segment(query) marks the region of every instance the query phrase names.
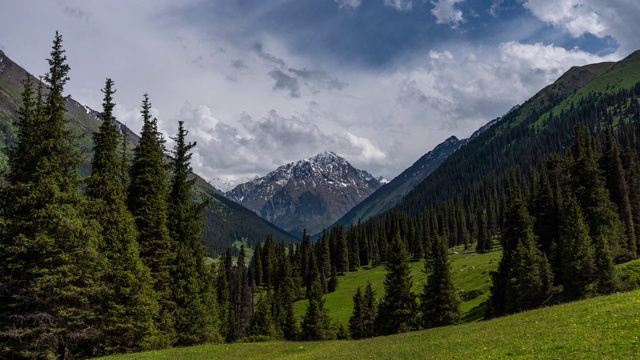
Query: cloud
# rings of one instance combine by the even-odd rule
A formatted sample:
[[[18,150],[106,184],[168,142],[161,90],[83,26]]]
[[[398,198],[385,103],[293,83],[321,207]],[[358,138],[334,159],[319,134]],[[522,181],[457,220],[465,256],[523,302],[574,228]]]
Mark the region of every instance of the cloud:
[[[499,13],[502,10],[502,6],[505,1],[506,0],[493,0],[493,1],[489,10],[490,15],[494,17],[497,17]]]
[[[436,24],[448,24],[452,28],[456,28],[459,24],[464,22],[463,14],[461,10],[455,7],[457,3],[463,2],[465,0],[437,0],[432,2],[434,8],[430,11],[436,18]]]
[[[66,15],[84,22],[89,22],[90,16],[91,18],[91,13],[85,11],[78,6],[73,6],[67,5],[67,1],[63,0],[57,0],[57,4],[61,7]]]
[[[527,9],[536,17],[542,21],[564,30],[572,36],[576,38],[588,33],[599,38],[611,37],[619,43],[621,52],[625,53],[635,50],[640,47],[640,39],[634,26],[629,24],[635,24],[640,16],[640,2],[633,0],[612,0],[608,1],[592,0],[571,0],[561,1],[539,0],[525,0],[523,6]]]
[[[240,126],[236,127],[218,120],[209,106],[185,103],[179,114],[185,122],[185,127],[189,130],[188,141],[197,141],[197,146],[194,150],[193,166],[199,170],[206,179],[263,175],[284,164],[312,156],[328,149],[346,157],[351,161],[384,161],[386,156],[370,139],[352,134],[348,132],[341,134],[327,134],[314,124],[314,120],[307,116],[284,117],[273,110],[263,117],[256,120],[244,113],[238,121]]]
[[[317,71],[304,69],[300,70],[292,68],[289,68],[288,71],[293,74],[295,74],[298,78],[302,79],[306,86],[310,88],[314,93],[318,93],[322,89],[330,90],[335,89],[340,90],[344,89],[347,85],[347,83],[343,82],[336,78],[332,78],[329,74],[324,71]]]
[[[235,69],[236,70],[241,70],[246,69],[248,68],[244,61],[242,60],[237,59],[233,59],[231,62],[231,67]]]
[[[363,0],[334,0],[338,5],[339,8],[348,8],[353,9],[357,8],[361,5],[362,1]]]
[[[273,88],[273,90],[289,90],[289,96],[293,98],[300,98],[300,89],[298,79],[294,77],[288,75],[282,71],[275,69],[277,70],[270,71],[269,74],[275,81]]]
[[[411,11],[413,8],[413,0],[384,0],[384,4],[387,6],[390,6],[396,9],[396,10],[405,12],[406,11]]]
[[[365,159],[377,161],[378,162],[386,160],[386,154],[376,147],[369,139],[361,137],[354,135],[349,132],[345,132],[346,139],[350,142],[353,147],[360,150],[362,155]]]
[[[259,57],[276,68],[268,72],[269,76],[274,80],[273,90],[288,90],[290,98],[300,98],[301,95],[300,82],[315,95],[322,90],[341,90],[347,86],[347,83],[329,75],[326,71],[316,70],[310,70],[306,68],[298,69],[288,66],[285,60],[265,51],[263,43],[255,43],[252,47]]]

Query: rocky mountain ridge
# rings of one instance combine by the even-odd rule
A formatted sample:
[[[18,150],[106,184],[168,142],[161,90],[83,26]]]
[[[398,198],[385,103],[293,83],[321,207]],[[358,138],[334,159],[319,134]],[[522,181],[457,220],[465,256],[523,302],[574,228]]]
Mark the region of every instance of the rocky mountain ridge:
[[[348,161],[332,152],[324,152],[313,157],[281,166],[274,171],[262,177],[240,185],[226,193],[227,197],[252,210],[265,219],[294,234],[301,234],[306,227],[308,233],[315,233],[330,225],[352,208],[382,186],[384,179],[377,178],[366,171],[354,168]]]

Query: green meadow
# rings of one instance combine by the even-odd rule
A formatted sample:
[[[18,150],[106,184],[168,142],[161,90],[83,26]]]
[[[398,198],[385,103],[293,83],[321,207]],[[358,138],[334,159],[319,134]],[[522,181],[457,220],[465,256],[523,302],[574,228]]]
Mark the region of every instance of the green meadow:
[[[268,342],[264,343],[211,345],[171,349],[162,351],[107,357],[114,360],[135,359],[157,360],[162,359],[319,359],[500,359],[508,358],[525,359],[632,359],[640,357],[640,290],[600,297],[535,310],[491,320],[356,341],[296,342]]]
[[[462,322],[481,320],[484,315],[485,303],[490,292],[489,288],[491,283],[489,272],[496,269],[501,255],[501,250],[495,250],[486,254],[465,253],[463,247],[459,246],[450,250],[451,269],[454,283],[460,295],[464,298],[464,293],[470,293],[474,291],[480,295],[470,300],[461,302]],[[358,271],[345,273],[345,275],[338,277],[339,285],[335,292],[324,295],[325,305],[333,322],[337,325],[342,324],[346,327],[353,310],[353,303],[352,299],[358,286],[364,288],[369,281],[376,292],[378,300],[384,296],[384,288],[383,283],[386,272],[385,267],[382,265],[374,268],[364,267]],[[417,294],[421,293],[427,276],[423,273],[424,261],[417,261],[410,264],[413,277],[413,292]],[[307,305],[307,301],[300,301],[295,304],[296,315],[300,318],[304,315]]]

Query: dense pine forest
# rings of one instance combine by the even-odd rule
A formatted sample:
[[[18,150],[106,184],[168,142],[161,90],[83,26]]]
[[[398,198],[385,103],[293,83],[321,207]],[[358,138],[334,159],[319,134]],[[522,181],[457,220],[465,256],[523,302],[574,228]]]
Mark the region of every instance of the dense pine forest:
[[[100,128],[94,135],[90,174],[84,178],[79,173],[84,158],[66,118],[64,88],[70,76],[61,36],[56,33],[43,86],[25,79],[15,145],[7,150],[9,165],[0,189],[0,355],[6,358],[80,358],[206,343],[243,341],[358,339],[454,324],[460,322],[459,295],[452,282],[448,253],[451,246],[463,245],[469,253],[503,249],[498,269],[491,274],[492,284],[486,317],[495,317],[556,303],[620,290],[614,266],[637,258],[640,241],[640,84],[603,93],[592,93],[539,121],[540,117],[563,102],[571,92],[548,98],[544,105],[528,112],[525,105],[505,116],[500,126],[488,130],[455,155],[392,210],[351,227],[336,226],[322,233],[314,243],[306,232],[298,245],[267,239],[252,239],[253,257],[247,257],[247,249],[226,248],[214,262],[207,261],[203,237],[203,211],[209,200],[195,193],[190,163],[193,144],[182,121],[170,152],[151,112],[151,98],[145,94],[142,99],[143,126],[139,142],[132,151],[117,127],[114,112],[116,89],[113,81],[106,78]],[[384,294],[376,294],[371,285],[354,290],[352,315],[346,328],[331,321],[322,296],[339,288],[341,275],[366,267],[385,266]],[[427,278],[420,293],[414,293],[409,263],[422,260]],[[299,319],[294,312],[294,302],[307,299],[305,315]]]

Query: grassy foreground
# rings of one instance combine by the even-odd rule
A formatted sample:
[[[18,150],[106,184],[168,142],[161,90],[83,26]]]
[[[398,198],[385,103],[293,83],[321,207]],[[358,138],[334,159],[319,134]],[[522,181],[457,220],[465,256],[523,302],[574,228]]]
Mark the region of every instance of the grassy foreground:
[[[540,309],[492,320],[357,341],[299,342],[276,342],[245,344],[208,345],[110,357],[104,359],[314,359],[361,359],[365,358],[400,359],[495,359],[512,358],[535,359],[615,359],[640,358],[640,290],[610,296],[606,296]]]

